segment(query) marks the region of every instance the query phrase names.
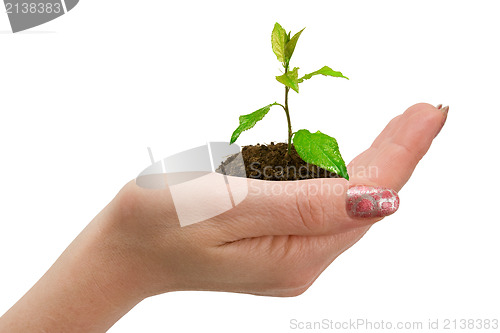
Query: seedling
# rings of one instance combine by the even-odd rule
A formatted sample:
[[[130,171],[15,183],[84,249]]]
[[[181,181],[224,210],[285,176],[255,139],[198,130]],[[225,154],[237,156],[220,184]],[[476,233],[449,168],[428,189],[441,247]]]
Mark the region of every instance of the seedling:
[[[346,167],[339,150],[338,144],[335,138],[329,136],[319,131],[312,133],[305,129],[303,129],[293,132],[291,123],[288,97],[290,88],[299,94],[299,84],[317,75],[321,75],[349,79],[340,72],[332,70],[329,66],[325,66],[314,72],[305,75],[299,78],[298,72],[299,68],[295,67],[290,71],[290,61],[295,49],[298,39],[305,28],[300,31],[291,38],[291,31],[287,34],[284,28],[278,23],[276,23],[273,30],[271,39],[273,52],[284,67],[284,74],[276,76],[276,80],[285,86],[285,105],[275,102],[247,115],[243,115],[239,117],[239,126],[233,133],[230,142],[231,144],[235,142],[243,131],[253,128],[258,121],[262,120],[273,106],[278,106],[282,107],[286,114],[288,130],[288,146],[287,155],[292,148],[292,140],[295,148],[300,157],[306,162],[335,173],[349,180],[349,178]]]

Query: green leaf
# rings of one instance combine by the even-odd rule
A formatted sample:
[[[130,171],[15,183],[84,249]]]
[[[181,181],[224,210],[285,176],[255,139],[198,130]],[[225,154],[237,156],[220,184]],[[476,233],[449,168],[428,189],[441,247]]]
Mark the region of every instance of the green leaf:
[[[285,49],[285,59],[286,59],[290,60],[293,54],[298,40],[301,34],[304,30],[305,28],[299,32],[294,35],[286,44]]]
[[[346,77],[340,72],[332,70],[329,66],[324,66],[324,67],[314,72],[305,75],[297,81],[301,83],[305,80],[309,79],[314,76],[319,74],[327,76],[338,77],[349,79]]]
[[[243,131],[253,128],[257,122],[263,119],[265,115],[269,112],[270,108],[275,105],[280,105],[275,102],[264,107],[252,113],[247,115],[243,115],[239,117],[239,125],[237,129],[233,133],[231,137],[230,144],[234,143]]]
[[[349,181],[349,177],[345,163],[340,153],[336,139],[318,131],[315,133],[311,133],[307,130],[303,129],[296,132],[293,139],[293,143],[296,150],[300,157],[306,162],[318,166],[331,172],[334,172]]]
[[[276,80],[279,82],[292,89],[298,93],[299,92],[298,77],[298,69],[300,68],[295,67],[292,71],[288,71],[288,72],[280,76],[276,76]]]
[[[272,33],[272,37],[271,39],[273,52],[274,52],[280,62],[284,62],[285,60],[284,55],[285,57],[285,48],[287,40],[287,34],[285,30],[279,23],[275,23],[274,29],[273,29]]]

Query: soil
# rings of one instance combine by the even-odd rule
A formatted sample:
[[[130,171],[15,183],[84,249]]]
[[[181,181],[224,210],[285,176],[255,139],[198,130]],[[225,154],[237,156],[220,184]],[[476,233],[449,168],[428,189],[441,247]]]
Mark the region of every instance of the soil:
[[[319,178],[340,178],[337,174],[307,163],[300,158],[293,145],[290,154],[287,154],[287,144],[271,142],[269,145],[261,144],[246,146],[242,147],[242,153],[229,156],[216,171],[227,175],[244,177],[243,170],[245,170],[246,177],[249,178],[274,181],[301,180]]]

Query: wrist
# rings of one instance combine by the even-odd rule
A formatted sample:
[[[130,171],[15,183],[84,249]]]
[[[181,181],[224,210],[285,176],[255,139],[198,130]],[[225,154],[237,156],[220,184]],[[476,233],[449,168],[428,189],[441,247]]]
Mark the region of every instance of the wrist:
[[[93,220],[70,246],[75,245],[68,260],[68,265],[71,269],[71,278],[76,278],[91,293],[94,298],[111,305],[118,310],[129,310],[145,298],[139,271],[134,265],[132,249],[128,248],[121,236],[116,229],[116,225],[120,223],[116,216],[104,210]]]
[[[14,333],[35,331],[58,332],[102,332],[108,329],[125,314],[143,299],[140,280],[128,262],[127,254],[119,244],[119,240],[113,232],[117,222],[116,216],[108,206],[90,223],[62,254],[54,264],[26,295],[13,306],[0,320],[0,331]]]

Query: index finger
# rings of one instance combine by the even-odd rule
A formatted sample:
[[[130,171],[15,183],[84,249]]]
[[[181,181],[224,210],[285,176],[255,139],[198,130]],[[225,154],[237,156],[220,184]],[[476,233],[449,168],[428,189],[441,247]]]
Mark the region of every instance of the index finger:
[[[409,179],[418,163],[431,146],[432,142],[443,126],[447,116],[448,108],[439,109],[429,104],[421,103],[413,106],[392,120],[375,140],[371,147],[357,157],[349,164],[348,169],[351,174],[351,184],[374,184],[399,191]],[[355,171],[363,169],[375,171],[373,172],[360,173]]]

